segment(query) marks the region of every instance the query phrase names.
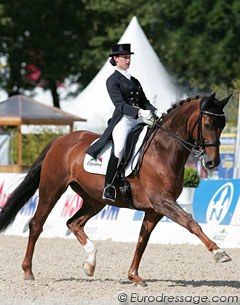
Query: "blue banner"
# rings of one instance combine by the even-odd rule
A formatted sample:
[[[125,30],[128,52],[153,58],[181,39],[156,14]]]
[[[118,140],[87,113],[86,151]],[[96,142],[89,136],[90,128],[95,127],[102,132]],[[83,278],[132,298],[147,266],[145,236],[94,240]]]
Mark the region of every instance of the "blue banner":
[[[223,225],[229,225],[230,223],[236,207],[240,196],[240,179],[231,179],[229,180],[202,180],[199,186],[195,191],[193,204],[194,216],[195,220],[200,223],[214,224]]]
[[[232,179],[233,177],[234,166],[236,138],[236,133],[222,133],[220,141],[221,139],[220,154],[221,162],[218,168],[218,178],[228,179]]]
[[[221,162],[218,168],[218,177],[221,178],[230,179],[228,178],[233,178],[234,166],[234,162],[235,154],[233,153],[231,154],[220,154]]]

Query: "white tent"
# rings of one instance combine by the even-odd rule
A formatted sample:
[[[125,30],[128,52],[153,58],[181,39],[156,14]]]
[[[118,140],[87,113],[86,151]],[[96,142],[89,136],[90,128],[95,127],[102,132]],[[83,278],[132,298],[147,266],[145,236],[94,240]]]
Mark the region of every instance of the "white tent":
[[[120,39],[118,43],[131,43],[131,50],[135,53],[132,57],[131,65],[129,71],[133,76],[137,78],[140,82],[148,99],[154,104],[156,108],[160,109],[164,112],[175,102],[181,98],[182,94],[175,84],[173,79],[167,72],[149,42],[138,22],[136,17],[133,17],[129,25]],[[115,68],[110,64],[108,59],[99,72],[86,88],[72,101],[61,103],[61,107],[66,111],[73,113],[87,119],[87,123],[78,123],[77,128],[80,129],[86,129],[94,131],[102,132],[106,127],[107,120],[111,117],[113,109],[113,105],[107,92],[106,85],[106,80],[113,72]]]

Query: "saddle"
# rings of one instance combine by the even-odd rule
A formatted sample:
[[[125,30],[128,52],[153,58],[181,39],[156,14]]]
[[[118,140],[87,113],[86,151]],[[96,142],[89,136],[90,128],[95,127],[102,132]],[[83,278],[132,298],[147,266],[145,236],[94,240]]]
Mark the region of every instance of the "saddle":
[[[118,168],[116,178],[116,185],[119,189],[123,197],[123,200],[131,206],[132,200],[130,185],[126,177],[133,173],[136,177],[137,176],[141,166],[142,160],[145,150],[144,151],[145,144],[151,133],[152,129],[148,126],[144,124],[139,124],[130,132],[127,138],[125,148],[124,155],[122,160]],[[109,141],[99,154],[96,159],[86,154],[84,161],[84,167],[85,171],[92,173],[105,175],[107,168],[112,148],[112,141]]]
[[[122,171],[124,168],[124,173],[126,177],[133,173],[137,176],[140,167],[142,155],[141,150],[142,150],[147,137],[151,129],[146,125],[140,124],[129,134],[126,143],[124,155],[122,162],[121,161],[122,167]],[[108,142],[98,155],[96,158],[94,158],[86,153],[84,160],[84,170],[90,173],[105,175],[107,168],[112,148],[112,141],[108,141]],[[98,140],[97,138],[92,144]]]

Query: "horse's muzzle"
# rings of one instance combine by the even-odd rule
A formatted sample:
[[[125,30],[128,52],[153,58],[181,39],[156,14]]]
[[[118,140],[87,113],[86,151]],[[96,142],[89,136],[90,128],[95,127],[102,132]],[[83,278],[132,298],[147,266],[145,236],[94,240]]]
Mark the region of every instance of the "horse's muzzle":
[[[207,156],[207,154],[205,154],[202,160],[202,163],[204,167],[208,170],[211,170],[218,166],[220,162],[220,160],[218,157],[217,160],[209,160]]]
[[[207,161],[205,165],[208,170],[214,169],[218,164],[216,166],[216,164],[212,159],[211,161]]]

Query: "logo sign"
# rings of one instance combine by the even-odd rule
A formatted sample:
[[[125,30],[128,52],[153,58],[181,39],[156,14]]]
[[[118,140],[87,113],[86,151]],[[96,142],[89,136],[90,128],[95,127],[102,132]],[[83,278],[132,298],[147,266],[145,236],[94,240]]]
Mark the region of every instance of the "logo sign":
[[[228,182],[222,186],[215,192],[210,201],[206,212],[206,222],[210,224],[220,224],[228,212],[233,198],[234,188],[232,183]]]
[[[104,209],[99,212],[94,218],[95,220],[98,219],[117,220],[119,212],[119,208],[118,207],[110,206],[107,205]]]
[[[103,159],[104,158],[100,157],[96,159],[95,158],[91,158],[87,163],[88,166],[95,166],[100,167],[104,164],[101,163],[103,163]]]

